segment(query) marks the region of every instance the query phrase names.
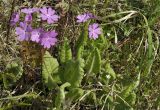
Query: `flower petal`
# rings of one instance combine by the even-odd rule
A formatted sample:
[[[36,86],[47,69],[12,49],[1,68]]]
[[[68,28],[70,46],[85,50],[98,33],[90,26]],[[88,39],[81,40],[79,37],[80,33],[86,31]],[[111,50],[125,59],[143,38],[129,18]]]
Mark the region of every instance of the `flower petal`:
[[[43,14],[39,15],[41,16],[42,20],[47,20],[47,16]]]
[[[41,14],[42,13],[46,13],[47,15],[48,11],[47,13],[47,9],[48,8],[44,7],[40,9]]]
[[[48,8],[48,14],[53,15],[55,14],[55,10],[51,9],[53,8]]]

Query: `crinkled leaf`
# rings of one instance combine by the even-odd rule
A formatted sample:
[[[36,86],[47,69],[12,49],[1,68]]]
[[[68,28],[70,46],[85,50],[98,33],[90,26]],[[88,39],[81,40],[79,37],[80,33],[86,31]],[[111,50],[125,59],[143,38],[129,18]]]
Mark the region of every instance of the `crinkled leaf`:
[[[88,73],[99,73],[101,69],[101,58],[100,53],[98,49],[99,48],[95,48],[94,52],[93,50],[92,52],[89,56],[86,63],[86,67],[85,67],[88,71]]]
[[[43,59],[42,72],[42,77],[44,82],[48,87],[48,88],[52,89],[54,87],[55,83],[59,82],[59,78],[57,74],[59,65],[57,59],[53,58],[50,54],[50,53],[46,51],[46,52]]]
[[[61,63],[63,63],[67,61],[72,59],[72,54],[71,49],[68,43],[68,41],[66,38],[65,40],[61,47],[60,48],[60,59]]]
[[[55,103],[56,110],[60,110],[61,109],[61,105],[64,103],[65,99],[65,89],[64,91],[65,88],[70,86],[70,83],[67,82],[65,83],[64,84],[60,86],[59,91],[59,92],[56,98]]]
[[[3,73],[2,74],[3,83],[5,88],[9,88],[8,87],[13,85],[17,80],[19,80],[22,75],[23,71],[22,66],[16,62],[13,62],[9,63],[6,67],[6,71]]]
[[[76,53],[78,58],[82,57],[81,56],[82,51],[84,47],[84,45],[86,45],[88,37],[88,28],[89,22],[85,23],[85,24],[84,28],[83,28],[79,38],[78,39],[77,43],[76,44]]]
[[[60,77],[62,82],[68,82],[70,83],[72,87],[79,87],[81,83],[84,73],[84,69],[83,71],[84,65],[84,60],[82,59],[76,59],[78,60],[73,61],[75,60],[71,60],[67,62],[63,65],[62,66],[60,72]]]

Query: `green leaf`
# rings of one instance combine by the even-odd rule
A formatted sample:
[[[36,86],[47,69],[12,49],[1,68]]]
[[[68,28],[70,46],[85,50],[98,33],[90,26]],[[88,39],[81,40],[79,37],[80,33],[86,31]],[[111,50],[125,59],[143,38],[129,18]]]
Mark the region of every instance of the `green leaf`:
[[[65,102],[69,103],[67,102],[77,101],[83,94],[84,92],[85,91],[80,88],[71,88],[67,94],[66,97],[67,98],[69,99]]]
[[[139,73],[136,79],[127,85],[123,91],[122,90],[121,97],[124,98],[125,98],[129,96],[132,91],[136,88],[137,88],[138,84],[139,86],[140,80],[140,73]]]
[[[85,91],[80,88],[70,88],[69,92],[66,94],[65,104],[64,109],[67,110],[68,110],[71,105],[72,104],[76,102],[81,98],[84,93],[84,92]]]
[[[61,47],[60,48],[60,59],[61,63],[63,63],[67,61],[72,59],[72,55],[71,48],[70,47],[67,39],[65,39],[65,40]]]
[[[154,59],[153,50],[153,43],[152,39],[153,41],[152,36],[152,32],[150,28],[148,27],[147,33],[148,37],[148,49],[146,59],[147,62],[146,63],[144,66],[144,75],[146,76],[150,73]]]
[[[136,98],[136,94],[134,92],[130,94],[126,99],[126,100],[129,104],[133,106],[134,104],[135,106]]]
[[[80,58],[81,56],[82,51],[84,47],[84,45],[86,45],[88,37],[88,28],[89,22],[87,22],[82,30],[80,37],[79,37],[77,42],[76,45],[76,50],[77,58]]]
[[[60,110],[61,109],[61,105],[64,103],[65,99],[65,89],[64,91],[65,88],[70,86],[70,83],[67,82],[65,83],[64,84],[60,86],[58,95],[57,96],[55,102],[56,110]]]
[[[2,73],[4,87],[7,88],[11,86],[14,82],[16,82],[17,79],[16,76],[15,76],[11,73],[4,73],[3,75]]]
[[[88,73],[99,73],[101,69],[101,58],[100,53],[98,49],[99,48],[95,48],[94,52],[93,50],[92,52],[89,56],[86,62],[86,67],[85,67],[88,71]]]
[[[120,103],[116,105],[115,109],[120,110],[124,110],[125,109],[129,110],[133,110],[133,109],[132,105],[133,107],[136,100],[136,94],[134,93],[134,89],[136,89],[140,82],[140,72],[135,79],[129,82],[125,82],[128,84],[125,86],[124,85],[124,90],[120,93],[121,94],[116,96],[118,96],[116,100],[116,102]]]
[[[111,63],[106,63],[105,68],[106,72],[114,79],[116,78],[116,74],[110,64]]]
[[[79,87],[81,83],[84,73],[84,69],[83,71],[84,65],[84,60],[82,59],[77,59],[76,61],[72,60],[71,60],[67,62],[63,65],[62,66],[59,74],[60,74],[61,81],[64,82],[68,82],[70,83],[72,87]]]
[[[47,88],[52,89],[54,87],[55,83],[59,82],[59,78],[57,73],[58,71],[59,63],[58,65],[57,59],[53,58],[47,50],[46,52],[43,59],[42,72],[42,76],[44,83],[49,87]]]
[[[22,67],[19,63],[15,62],[13,62],[9,63],[6,67],[6,71],[3,72],[5,73],[0,73],[3,75],[1,76],[3,80],[4,87],[7,88],[11,86],[18,80],[19,80],[22,75],[23,71]]]

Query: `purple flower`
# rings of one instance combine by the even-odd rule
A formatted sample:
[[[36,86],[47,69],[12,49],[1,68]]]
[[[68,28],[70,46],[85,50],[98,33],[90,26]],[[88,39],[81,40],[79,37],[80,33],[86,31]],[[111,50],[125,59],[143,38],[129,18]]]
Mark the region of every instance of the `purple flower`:
[[[26,22],[31,22],[32,20],[32,13],[37,12],[40,10],[37,8],[23,8],[25,9],[21,9],[21,13],[22,12],[26,14],[25,19]]]
[[[38,43],[39,42],[41,37],[42,37],[43,33],[44,32],[42,28],[38,28],[40,29],[34,29],[31,33],[31,41],[34,41]]]
[[[85,22],[89,19],[88,18],[86,14],[81,14],[83,15],[78,15],[77,17],[77,21],[78,23]]]
[[[11,21],[10,20],[11,26],[14,26],[19,20],[19,14],[15,12],[15,13],[12,14]]]
[[[40,15],[42,19],[43,20],[47,20],[48,24],[50,24],[58,21],[59,17],[58,14],[57,16],[55,10],[51,9],[53,8],[48,8],[44,7],[40,9],[41,15]]]
[[[28,24],[24,22],[20,22],[20,27],[16,27],[16,33],[18,36],[18,40],[20,41],[29,40],[31,33],[32,29],[31,25],[28,25]]]
[[[93,14],[91,13],[83,13],[85,14],[78,15],[77,18],[77,22],[80,23],[85,22],[91,18],[93,18]]]
[[[27,22],[31,22],[32,20],[32,15],[31,14],[27,14],[25,17],[25,21]]]
[[[99,34],[101,34],[101,27],[100,29],[99,24],[95,23],[91,25],[89,25],[89,38],[93,39],[97,39]]]
[[[21,13],[22,12],[26,14],[31,14],[35,12],[38,12],[40,10],[37,8],[23,8],[25,9],[21,9]]]
[[[40,41],[42,46],[45,48],[49,48],[54,45],[55,45],[55,44],[57,41],[56,36],[59,34],[54,31],[50,31],[45,33],[44,33]]]

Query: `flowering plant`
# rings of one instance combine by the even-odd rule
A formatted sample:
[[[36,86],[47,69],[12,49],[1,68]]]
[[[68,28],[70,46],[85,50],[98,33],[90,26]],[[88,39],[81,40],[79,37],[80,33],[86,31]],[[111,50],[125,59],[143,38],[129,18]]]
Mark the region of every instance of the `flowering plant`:
[[[21,41],[32,41],[38,43],[43,46],[43,47],[48,49],[52,46],[54,46],[57,41],[57,38],[56,38],[58,34],[55,30],[47,31],[46,31],[42,28],[35,28],[35,30],[32,26],[33,20],[32,16],[34,13],[38,13],[40,15],[41,21],[47,21],[48,24],[56,23],[60,17],[57,15],[55,10],[54,10],[50,7],[44,7],[42,8],[25,8],[20,10],[22,11],[20,12],[25,13],[25,19],[24,21],[19,23],[19,27],[16,27],[16,35],[18,36],[18,40]],[[11,22],[12,25],[16,25],[17,22],[19,22],[20,14],[16,13],[14,13],[12,17]]]
[[[60,17],[57,15],[55,10],[54,10],[50,7],[45,7],[41,8],[27,8],[21,9],[21,12],[27,14],[25,15],[25,19],[24,21],[19,23],[19,27],[16,27],[16,35],[18,36],[18,40],[21,41],[32,41],[38,43],[44,47],[44,48],[48,48],[48,49],[52,46],[56,44],[57,40],[57,38],[56,38],[58,34],[55,30],[50,31],[46,31],[42,28],[33,29],[32,24],[33,20],[32,16],[34,13],[38,13],[41,19],[41,21],[47,21],[48,24],[52,24],[57,22]],[[94,24],[89,25],[88,29],[89,33],[89,38],[93,39],[97,39],[100,34],[101,34],[101,30],[99,26],[100,25],[96,23],[92,23]],[[88,20],[96,18],[92,13],[83,13],[85,14],[78,15],[77,18],[77,22],[79,23],[83,23],[88,21]],[[17,22],[19,22],[20,16],[20,14],[16,12],[12,15],[11,24],[12,26],[16,25]]]
[[[101,30],[98,23],[96,23],[89,25],[89,29],[88,27],[89,33],[89,38],[93,39],[97,39],[100,34],[101,34]],[[90,19],[92,19],[97,18],[91,13],[83,13],[85,14],[78,15],[77,18],[77,22],[79,23],[83,23],[89,20]]]

